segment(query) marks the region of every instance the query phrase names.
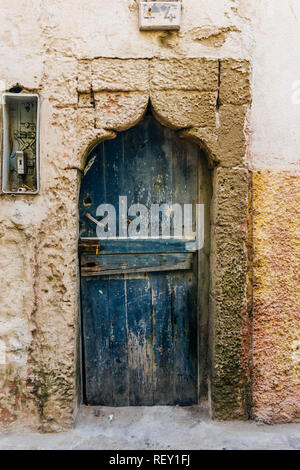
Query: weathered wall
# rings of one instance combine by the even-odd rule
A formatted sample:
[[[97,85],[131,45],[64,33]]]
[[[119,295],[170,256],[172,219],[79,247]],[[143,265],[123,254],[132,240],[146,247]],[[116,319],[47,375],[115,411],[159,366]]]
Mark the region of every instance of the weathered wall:
[[[275,170],[262,170],[254,173],[253,178],[254,193],[253,198],[254,221],[253,226],[253,268],[254,273],[253,308],[254,315],[253,322],[253,415],[265,422],[299,421],[300,417],[299,401],[300,347],[299,325],[300,321],[299,300],[300,296],[299,275],[299,216],[300,186],[299,177],[292,172]]]
[[[300,77],[298,52],[300,7],[296,0],[285,2],[278,0],[183,0],[183,24],[180,33],[139,32],[137,25],[137,2],[133,0],[98,1],[2,0],[0,8],[0,33],[1,79],[6,90],[18,82],[27,89],[37,91],[42,99],[41,130],[41,194],[35,197],[1,196],[0,213],[0,326],[2,361],[0,365],[0,425],[30,426],[44,430],[58,430],[71,424],[77,399],[75,381],[78,313],[77,224],[78,168],[82,167],[81,158],[95,139],[114,137],[110,129],[120,130],[134,123],[144,111],[150,91],[154,110],[159,118],[176,128],[191,126],[189,136],[206,145],[218,167],[215,171],[214,225],[214,272],[220,276],[216,291],[212,280],[212,309],[215,313],[213,327],[218,342],[212,344],[217,366],[213,370],[213,395],[216,415],[226,417],[245,416],[246,409],[254,418],[271,421],[299,420],[299,356],[298,352],[299,322],[297,315],[296,214],[299,206],[296,202],[296,171],[299,165],[300,123],[300,105],[293,89]],[[253,283],[246,302],[246,212],[248,179],[252,193],[249,208],[249,273]],[[184,63],[187,58],[210,58],[194,68]],[[248,61],[252,66],[251,90],[252,106],[250,113],[249,104]],[[158,59],[181,59],[167,70],[159,70],[167,64]],[[202,99],[191,110],[191,103],[198,99],[200,90]],[[184,78],[187,68],[191,69],[191,75]],[[252,178],[248,178],[247,168],[252,171]],[[221,75],[217,74],[221,59]],[[207,73],[210,64],[214,73]]]

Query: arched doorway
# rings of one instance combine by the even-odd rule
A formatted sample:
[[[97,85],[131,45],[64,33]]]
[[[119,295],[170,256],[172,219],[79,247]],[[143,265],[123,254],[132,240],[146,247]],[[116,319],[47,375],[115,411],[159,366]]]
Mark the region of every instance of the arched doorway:
[[[88,156],[82,181],[79,201],[80,235],[81,294],[84,396],[87,404],[114,406],[141,405],[192,405],[198,403],[200,382],[206,369],[208,281],[209,222],[210,182],[205,160],[198,146],[178,138],[175,132],[160,125],[151,115],[147,115],[137,126],[119,134],[114,140],[102,142]],[[199,203],[204,204],[205,235],[204,246],[197,246],[196,208]],[[187,222],[189,213],[192,219]]]

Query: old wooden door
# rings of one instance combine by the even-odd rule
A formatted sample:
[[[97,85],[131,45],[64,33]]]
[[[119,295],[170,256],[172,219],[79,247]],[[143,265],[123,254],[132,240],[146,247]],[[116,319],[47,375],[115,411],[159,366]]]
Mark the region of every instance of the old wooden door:
[[[119,134],[116,139],[99,144],[89,155],[82,182],[79,205],[80,223],[81,294],[85,390],[86,402],[92,405],[125,406],[130,405],[191,405],[197,403],[197,253],[187,240],[169,238],[128,239],[118,238],[118,229],[115,237],[100,240],[96,238],[96,211],[98,206],[103,203],[114,205],[118,222],[120,196],[127,196],[128,207],[132,204],[141,203],[146,205],[167,203],[192,204],[198,200],[198,148],[179,139],[173,131],[163,127],[149,115],[135,128]]]

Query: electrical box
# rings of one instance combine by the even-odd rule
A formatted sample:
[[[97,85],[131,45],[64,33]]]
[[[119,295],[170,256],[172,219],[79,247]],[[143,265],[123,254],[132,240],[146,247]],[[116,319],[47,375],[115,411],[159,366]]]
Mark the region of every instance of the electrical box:
[[[157,1],[151,2],[140,2],[140,13],[139,22],[140,30],[179,30],[181,22],[181,12],[182,6],[181,2],[163,2]]]
[[[2,185],[2,192],[10,194],[37,194],[39,190],[39,98],[37,94],[5,93],[2,95],[3,135]]]

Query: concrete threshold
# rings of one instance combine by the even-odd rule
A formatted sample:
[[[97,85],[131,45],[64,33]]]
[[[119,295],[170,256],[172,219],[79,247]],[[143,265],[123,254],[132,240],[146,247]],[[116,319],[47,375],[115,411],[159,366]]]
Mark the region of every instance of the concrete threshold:
[[[35,450],[62,449],[79,450],[84,449],[97,450],[114,449],[123,450],[137,450],[141,449],[166,450],[218,449],[235,450],[264,449],[300,449],[300,424],[267,425],[253,422],[230,421],[224,422],[212,421],[206,414],[197,407],[174,407],[166,406],[144,407],[123,407],[119,408],[105,407],[90,407],[82,406],[79,410],[74,428],[66,432],[54,434],[21,433],[15,434],[10,433],[0,434],[0,450],[16,449]]]

